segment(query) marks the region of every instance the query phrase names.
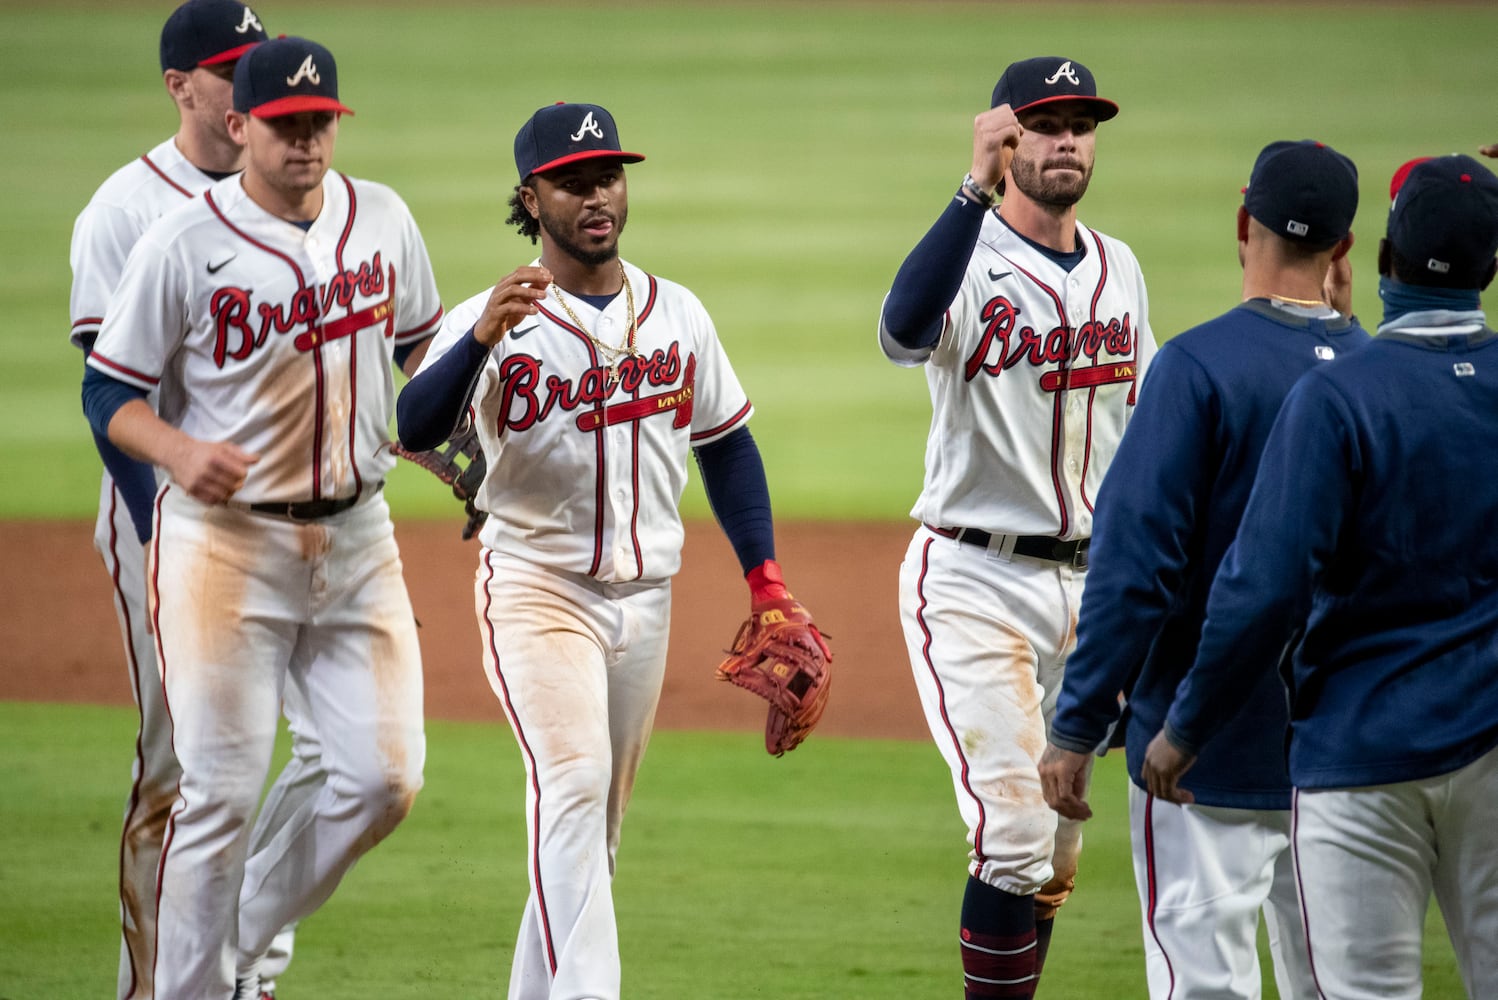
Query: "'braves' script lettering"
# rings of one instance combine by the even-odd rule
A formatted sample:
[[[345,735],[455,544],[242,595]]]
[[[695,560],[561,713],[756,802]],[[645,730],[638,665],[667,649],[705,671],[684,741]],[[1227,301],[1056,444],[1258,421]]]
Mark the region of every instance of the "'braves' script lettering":
[[[669,386],[681,379],[683,370],[678,345],[674,342],[667,350],[656,349],[650,356],[626,357],[619,362],[617,383],[611,383],[607,367],[599,366],[588,367],[576,380],[549,373],[543,375],[544,361],[530,355],[517,353],[506,356],[499,364],[499,375],[502,387],[500,409],[501,433],[506,429],[525,431],[557,410],[565,413],[604,402],[619,393],[632,396],[643,386]]]
[[[970,381],[980,374],[994,376],[1023,362],[1038,367],[1053,367],[1086,358],[1096,363],[1100,355],[1131,357],[1134,351],[1134,336],[1130,314],[1104,321],[1091,319],[1076,328],[1057,326],[1041,331],[1019,322],[1022,310],[1003,295],[988,301],[980,313],[984,327],[977,346],[965,362],[964,371],[965,379]]]
[[[293,342],[297,350],[305,352],[316,348],[320,344],[350,335],[365,327],[385,323],[385,336],[393,336],[395,266],[386,267],[378,250],[369,261],[361,262],[356,268],[343,270],[319,288],[299,287],[287,301],[253,301],[251,291],[231,286],[219,288],[210,297],[209,310],[215,324],[214,362],[221,369],[228,361],[243,361],[265,344],[270,334],[285,335],[299,330]],[[390,289],[390,297],[356,311],[352,308],[356,300],[376,298]]]

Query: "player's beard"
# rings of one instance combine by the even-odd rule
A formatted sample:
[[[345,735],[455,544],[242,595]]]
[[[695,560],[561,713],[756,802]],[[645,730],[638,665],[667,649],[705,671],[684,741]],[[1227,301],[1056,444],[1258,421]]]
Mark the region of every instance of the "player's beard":
[[[581,226],[582,220],[565,221],[558,216],[548,212],[544,207],[538,206],[538,222],[545,231],[551,243],[560,251],[589,267],[596,267],[614,260],[618,255],[618,240],[627,219],[627,206],[618,212],[598,213],[612,219],[614,226],[606,241],[588,247],[574,234]]]
[[[1081,200],[1087,190],[1093,170],[1093,164],[1087,164],[1080,175],[1073,173],[1058,173],[1042,170],[1042,164],[1016,156],[1010,164],[1010,174],[1017,188],[1034,201],[1040,204],[1060,209],[1070,208]],[[1080,167],[1080,160],[1066,161]]]

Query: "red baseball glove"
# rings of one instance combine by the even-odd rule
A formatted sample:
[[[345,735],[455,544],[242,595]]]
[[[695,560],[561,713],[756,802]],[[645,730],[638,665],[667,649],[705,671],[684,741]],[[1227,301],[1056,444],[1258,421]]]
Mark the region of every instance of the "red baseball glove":
[[[769,704],[765,733],[766,752],[778,757],[799,745],[815,728],[825,709],[830,689],[831,651],[806,608],[792,597],[780,583],[778,566],[771,561],[751,573],[751,581],[767,567],[774,567],[769,595],[777,591],[785,596],[768,596],[765,588],[755,588],[749,617],[739,628],[728,656],[717,668],[717,678],[730,682],[765,699]]]

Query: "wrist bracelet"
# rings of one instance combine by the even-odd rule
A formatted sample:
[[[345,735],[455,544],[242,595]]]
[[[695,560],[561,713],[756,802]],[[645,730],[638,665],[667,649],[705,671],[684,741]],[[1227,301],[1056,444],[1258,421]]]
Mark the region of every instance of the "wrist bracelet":
[[[997,191],[985,191],[976,181],[969,172],[964,178],[960,188],[968,194],[970,198],[986,208],[992,208],[998,201]]]

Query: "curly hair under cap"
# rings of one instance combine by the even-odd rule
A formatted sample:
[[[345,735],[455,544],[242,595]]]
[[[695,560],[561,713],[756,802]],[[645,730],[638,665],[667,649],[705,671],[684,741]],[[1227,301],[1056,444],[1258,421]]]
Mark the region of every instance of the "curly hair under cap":
[[[528,237],[533,244],[538,242],[540,231],[540,224],[538,219],[530,214],[525,205],[521,193],[522,188],[532,186],[527,183],[516,184],[508,203],[510,207],[510,214],[506,220],[506,224],[515,226],[522,237]]]

